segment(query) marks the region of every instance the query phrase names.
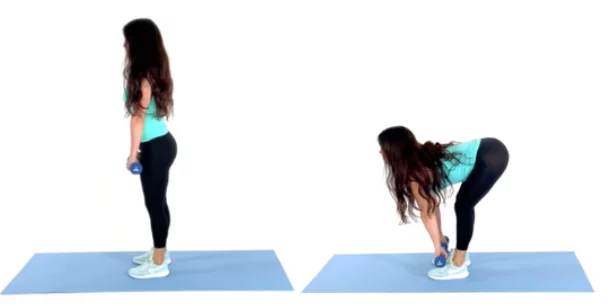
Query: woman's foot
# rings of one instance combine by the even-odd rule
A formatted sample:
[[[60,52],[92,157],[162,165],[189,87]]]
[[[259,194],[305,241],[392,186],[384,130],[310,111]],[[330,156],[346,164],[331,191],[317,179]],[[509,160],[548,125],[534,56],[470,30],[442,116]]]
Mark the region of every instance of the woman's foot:
[[[158,278],[168,276],[170,272],[169,270],[167,261],[164,261],[161,265],[156,265],[151,257],[140,265],[136,267],[130,269],[128,273],[131,277],[139,279],[143,279]]]
[[[433,269],[428,272],[428,276],[433,279],[438,280],[446,280],[461,279],[465,278],[469,276],[469,272],[468,268],[471,264],[471,262],[467,252],[465,251],[457,251],[453,248],[448,255],[447,262],[445,266],[441,268],[437,268]]]
[[[459,267],[455,266],[452,261],[449,261],[446,266],[441,268],[437,268],[433,269],[428,272],[428,276],[432,279],[437,280],[446,280],[461,279],[465,278],[469,276],[469,272],[467,262]]]
[[[143,264],[151,258],[152,258],[154,251],[154,249],[150,249],[150,250],[141,255],[139,255],[133,258],[133,262],[138,265],[142,265]],[[166,265],[167,264],[171,264],[172,260],[171,259],[168,251],[166,251],[165,256]]]

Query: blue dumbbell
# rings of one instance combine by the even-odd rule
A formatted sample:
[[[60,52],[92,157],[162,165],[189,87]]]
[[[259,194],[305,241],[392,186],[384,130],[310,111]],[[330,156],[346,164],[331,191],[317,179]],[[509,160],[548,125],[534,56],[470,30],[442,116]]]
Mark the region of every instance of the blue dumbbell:
[[[135,162],[130,165],[130,172],[135,175],[138,175],[142,173],[142,166],[139,162]]]
[[[446,260],[445,256],[441,255],[440,255],[436,257],[434,261],[434,265],[437,267],[444,267],[446,264]],[[441,246],[443,250],[445,250],[446,253],[449,254],[449,250],[448,245],[450,240],[449,240],[448,236],[445,236],[445,241],[441,242]]]

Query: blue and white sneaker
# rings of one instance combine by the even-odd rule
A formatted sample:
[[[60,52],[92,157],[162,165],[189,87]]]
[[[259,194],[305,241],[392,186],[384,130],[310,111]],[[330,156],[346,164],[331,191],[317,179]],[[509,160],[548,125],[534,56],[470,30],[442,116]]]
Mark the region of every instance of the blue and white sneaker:
[[[153,249],[150,249],[150,250],[141,255],[139,255],[133,258],[133,262],[138,265],[142,265],[143,264],[150,259],[153,255]],[[165,254],[165,258],[166,264],[171,264],[172,260],[171,259],[168,250]]]
[[[433,269],[428,272],[428,276],[432,279],[437,280],[446,280],[463,279],[469,276],[468,266],[464,263],[461,267],[455,267],[452,263],[448,263],[445,267],[441,268],[437,268]]]
[[[132,268],[128,272],[131,277],[139,279],[145,279],[165,277],[169,275],[170,273],[167,262],[165,262],[161,265],[155,265],[150,257],[149,259],[145,261],[142,265]]]
[[[452,258],[455,250],[452,250],[449,255],[447,263],[445,267],[432,269],[428,273],[429,277],[435,280],[446,280],[463,279],[469,277],[469,272],[468,267],[471,263],[467,253],[464,263],[460,267],[456,267],[453,263]]]

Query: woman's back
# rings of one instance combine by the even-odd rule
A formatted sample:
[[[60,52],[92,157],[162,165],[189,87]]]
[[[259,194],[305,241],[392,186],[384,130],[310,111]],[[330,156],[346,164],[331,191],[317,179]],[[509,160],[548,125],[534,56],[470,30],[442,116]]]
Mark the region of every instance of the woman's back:
[[[458,157],[459,161],[454,159],[450,160],[444,160],[442,161],[452,186],[453,185],[464,182],[467,179],[474,167],[477,153],[481,142],[480,138],[452,145],[446,149],[451,153],[460,153]],[[444,180],[443,179],[441,188],[449,187],[450,183]]]

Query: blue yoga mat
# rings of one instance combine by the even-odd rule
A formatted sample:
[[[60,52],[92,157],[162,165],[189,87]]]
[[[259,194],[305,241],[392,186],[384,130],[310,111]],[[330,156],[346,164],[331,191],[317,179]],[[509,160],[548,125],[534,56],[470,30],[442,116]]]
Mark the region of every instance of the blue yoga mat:
[[[274,251],[190,251],[188,252],[171,252],[172,262],[170,266],[171,274],[164,278],[140,280],[133,279],[126,273],[133,266],[132,257],[143,253],[125,252],[75,253],[36,253],[20,272],[4,290],[2,294],[80,293],[107,292],[195,291],[293,291],[292,286]]]
[[[427,275],[427,271],[433,268],[432,262],[433,254],[374,254],[352,255],[335,255],[303,291],[307,293],[441,293],[464,292],[593,292],[593,289],[578,260],[573,252],[517,252],[512,253],[470,253],[471,265],[469,269],[470,275],[467,279],[442,281],[431,280]]]

